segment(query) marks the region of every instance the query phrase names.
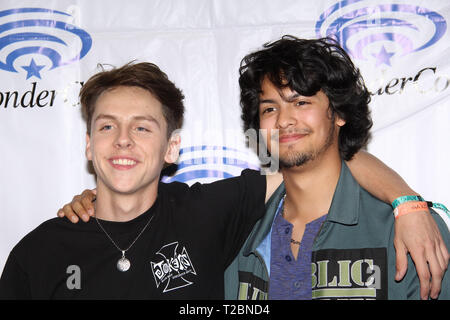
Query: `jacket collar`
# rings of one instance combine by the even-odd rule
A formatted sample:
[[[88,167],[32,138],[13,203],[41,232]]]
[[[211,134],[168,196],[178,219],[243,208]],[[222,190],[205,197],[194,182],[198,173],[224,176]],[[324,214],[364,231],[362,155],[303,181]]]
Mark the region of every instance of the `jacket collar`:
[[[360,198],[361,187],[353,177],[345,161],[342,161],[340,175],[326,221],[334,222],[346,225],[354,225],[358,223],[359,216]],[[266,205],[266,212],[262,219],[257,223],[249,236],[243,251],[243,255],[247,256],[257,248],[271,230],[272,224],[276,214],[278,206],[286,191],[283,182],[273,194],[268,201]]]
[[[326,220],[346,225],[354,225],[358,223],[359,215],[361,187],[353,177],[348,167],[344,161],[342,161],[340,176],[333,198],[331,206]]]
[[[281,200],[285,194],[285,188],[284,183],[281,183],[279,187],[275,191],[270,198],[266,204],[266,210],[264,216],[257,223],[250,234],[246,243],[244,247],[243,254],[247,257],[251,252],[255,252],[260,243],[265,239],[269,232],[271,232],[273,222],[276,215],[278,206]]]

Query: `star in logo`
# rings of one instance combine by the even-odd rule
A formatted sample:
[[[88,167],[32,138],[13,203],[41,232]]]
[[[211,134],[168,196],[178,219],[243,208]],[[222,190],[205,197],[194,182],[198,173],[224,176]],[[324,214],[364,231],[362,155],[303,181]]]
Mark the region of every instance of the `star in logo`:
[[[390,59],[396,53],[392,52],[387,52],[384,46],[384,44],[377,54],[372,54],[376,59],[376,67],[377,67],[381,64],[385,64],[389,66],[391,66]]]
[[[27,71],[27,75],[26,79],[28,79],[33,76],[37,77],[37,78],[41,79],[40,72],[45,66],[46,65],[37,65],[34,60],[33,58],[32,58],[29,66],[22,66],[23,69]]]

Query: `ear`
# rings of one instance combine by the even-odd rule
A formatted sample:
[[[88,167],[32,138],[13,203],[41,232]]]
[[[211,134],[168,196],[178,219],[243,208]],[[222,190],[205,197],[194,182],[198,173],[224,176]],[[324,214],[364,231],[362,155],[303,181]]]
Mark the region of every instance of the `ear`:
[[[177,130],[175,131],[174,131],[169,139],[168,146],[164,159],[166,163],[171,164],[176,162],[179,156],[180,145],[181,143],[181,138]]]
[[[346,123],[346,121],[338,116],[339,115],[336,115],[335,124],[339,127],[341,127],[345,125]]]
[[[86,133],[86,150],[85,152],[87,160],[92,161],[92,155],[90,143],[90,137],[89,133]]]

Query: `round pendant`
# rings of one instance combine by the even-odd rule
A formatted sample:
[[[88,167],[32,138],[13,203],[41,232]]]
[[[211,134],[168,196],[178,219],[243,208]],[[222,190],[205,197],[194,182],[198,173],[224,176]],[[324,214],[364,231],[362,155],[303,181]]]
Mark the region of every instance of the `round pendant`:
[[[119,259],[117,263],[117,269],[122,272],[124,272],[128,271],[131,265],[130,261],[127,258],[123,257]]]

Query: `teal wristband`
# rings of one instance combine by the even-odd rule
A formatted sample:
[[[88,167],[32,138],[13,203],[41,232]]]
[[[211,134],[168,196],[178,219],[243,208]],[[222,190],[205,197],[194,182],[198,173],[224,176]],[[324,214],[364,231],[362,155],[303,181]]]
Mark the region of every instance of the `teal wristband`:
[[[439,209],[445,212],[448,218],[450,218],[450,212],[443,204],[439,203],[435,203],[431,202],[432,205],[430,206],[436,209]],[[427,202],[427,203],[430,208],[429,202]]]
[[[420,196],[403,196],[399,197],[392,202],[392,205],[393,209],[394,209],[403,203],[413,201],[421,201],[419,202],[426,201]]]

